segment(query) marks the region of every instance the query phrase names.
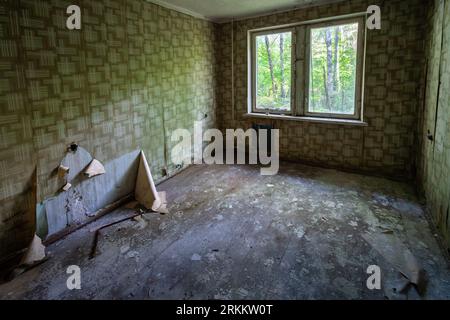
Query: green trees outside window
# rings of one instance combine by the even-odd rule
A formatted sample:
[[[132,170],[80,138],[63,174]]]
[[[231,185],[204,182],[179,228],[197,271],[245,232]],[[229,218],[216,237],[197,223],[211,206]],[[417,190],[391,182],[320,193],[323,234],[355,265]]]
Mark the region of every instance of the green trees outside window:
[[[271,110],[286,111],[290,110],[291,104],[291,81],[292,59],[292,32],[279,33],[257,36],[256,39],[256,52],[257,56],[256,67],[256,109]]]
[[[280,113],[297,116],[348,119],[358,120],[362,118],[362,98],[364,47],[364,17],[352,17],[320,22],[316,21],[261,31],[250,31],[252,41],[251,54],[252,59],[251,64],[252,95],[251,106],[252,112]]]
[[[343,114],[353,114],[355,107],[355,97],[357,58],[358,30],[358,24],[351,24],[311,29],[309,97],[308,111],[318,113]]]

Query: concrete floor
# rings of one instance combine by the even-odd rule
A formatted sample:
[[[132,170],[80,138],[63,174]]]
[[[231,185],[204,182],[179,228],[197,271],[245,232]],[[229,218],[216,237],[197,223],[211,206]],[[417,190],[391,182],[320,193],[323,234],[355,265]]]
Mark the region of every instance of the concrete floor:
[[[194,166],[157,187],[168,192],[170,215],[146,214],[143,221],[128,221],[103,231],[99,241],[97,256],[92,261],[88,258],[93,237],[91,229],[137,211],[124,207],[49,247],[50,260],[0,287],[0,299],[421,299],[413,288],[406,295],[398,292],[403,281],[399,271],[384,258],[380,251],[364,240],[363,235],[376,235],[383,247],[393,239],[408,247],[425,270],[429,281],[424,299],[450,299],[450,274],[447,261],[441,251],[410,185],[377,178],[294,164],[284,163],[278,176],[263,177],[259,173],[259,168],[250,166]],[[369,291],[366,286],[366,267],[376,264],[382,269],[382,290]],[[66,286],[66,268],[71,265],[78,265],[81,269],[82,290],[69,291]]]

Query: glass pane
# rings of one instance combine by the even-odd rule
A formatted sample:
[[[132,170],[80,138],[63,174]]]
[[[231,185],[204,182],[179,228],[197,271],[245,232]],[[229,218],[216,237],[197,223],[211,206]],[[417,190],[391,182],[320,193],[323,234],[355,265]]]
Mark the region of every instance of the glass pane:
[[[356,81],[358,38],[358,23],[311,29],[311,50],[308,111],[318,113],[326,113],[352,115],[355,113],[355,97]]]
[[[261,35],[256,37],[256,109],[264,110],[285,111],[289,111],[291,107],[291,62],[292,32],[284,32],[275,34]]]

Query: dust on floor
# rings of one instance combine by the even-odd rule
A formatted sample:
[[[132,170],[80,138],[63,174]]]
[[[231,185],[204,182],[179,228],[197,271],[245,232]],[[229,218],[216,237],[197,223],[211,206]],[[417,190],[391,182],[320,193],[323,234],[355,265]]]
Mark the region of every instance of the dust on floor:
[[[399,293],[406,280],[374,244],[363,239],[368,235],[375,235],[384,241],[390,237],[409,249],[426,272],[428,280],[427,289],[423,299],[450,299],[450,274],[447,261],[437,243],[411,185],[383,179],[294,164],[283,163],[280,173],[275,176],[261,176],[257,166],[194,166],[160,185],[157,189],[167,191],[170,213],[165,216],[150,212],[137,221],[128,221],[106,229],[101,234],[95,259],[89,259],[93,237],[92,229],[136,212],[136,209],[122,208],[48,247],[51,258],[43,264],[0,287],[0,298],[5,299],[421,299],[414,289]],[[369,265],[378,265],[382,272],[382,290],[368,290],[366,283],[369,276],[366,272]],[[81,290],[67,290],[67,270],[72,264],[81,267]]]

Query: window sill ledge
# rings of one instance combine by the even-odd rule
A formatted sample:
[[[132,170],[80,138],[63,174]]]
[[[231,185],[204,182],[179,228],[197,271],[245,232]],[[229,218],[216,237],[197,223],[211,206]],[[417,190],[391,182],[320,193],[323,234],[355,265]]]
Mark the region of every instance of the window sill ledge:
[[[280,120],[284,120],[302,122],[307,122],[325,124],[332,124],[353,126],[366,127],[368,126],[368,123],[358,120],[341,119],[333,118],[319,118],[315,117],[295,116],[284,115],[272,114],[268,114],[248,113],[243,115],[246,118],[256,118],[265,119]]]

